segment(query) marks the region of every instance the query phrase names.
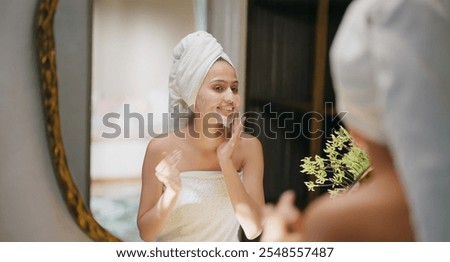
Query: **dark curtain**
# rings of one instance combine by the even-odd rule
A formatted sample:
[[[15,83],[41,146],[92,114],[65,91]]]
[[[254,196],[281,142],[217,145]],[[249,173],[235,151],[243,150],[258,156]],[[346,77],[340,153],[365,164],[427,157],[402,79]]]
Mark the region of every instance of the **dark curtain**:
[[[264,189],[267,202],[275,202],[283,191],[291,188],[297,192],[297,205],[303,209],[311,199],[304,184],[306,176],[300,173],[300,160],[304,157],[311,155],[310,149],[311,137],[307,125],[311,115],[312,104],[316,25],[317,11],[318,5],[316,0],[249,0],[248,16],[247,79],[246,88],[246,105],[247,119],[246,130],[259,138],[263,144],[265,167]],[[328,50],[337,28],[350,1],[346,0],[330,0],[328,15]],[[324,135],[321,142],[322,146],[332,130],[340,120],[329,110],[324,116]],[[327,65],[323,102],[334,102],[334,95],[328,66]]]

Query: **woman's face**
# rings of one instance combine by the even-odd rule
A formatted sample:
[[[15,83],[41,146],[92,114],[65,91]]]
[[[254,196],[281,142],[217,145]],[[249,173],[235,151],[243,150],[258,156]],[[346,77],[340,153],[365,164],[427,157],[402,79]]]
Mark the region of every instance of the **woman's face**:
[[[200,113],[203,117],[207,114],[212,117],[207,121],[210,123],[217,122],[216,119],[222,123],[228,123],[227,118],[230,120],[234,113],[238,112],[240,105],[239,85],[234,68],[227,62],[219,60],[214,63],[206,76],[197,96],[196,103],[196,112]]]

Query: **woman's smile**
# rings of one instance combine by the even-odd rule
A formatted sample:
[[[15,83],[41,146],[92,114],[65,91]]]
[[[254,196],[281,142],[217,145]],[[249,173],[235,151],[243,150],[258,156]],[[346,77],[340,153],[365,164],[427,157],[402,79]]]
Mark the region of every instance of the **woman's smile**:
[[[224,106],[218,106],[217,108],[220,113],[226,115],[228,115],[235,112],[235,108],[234,106],[226,105]]]

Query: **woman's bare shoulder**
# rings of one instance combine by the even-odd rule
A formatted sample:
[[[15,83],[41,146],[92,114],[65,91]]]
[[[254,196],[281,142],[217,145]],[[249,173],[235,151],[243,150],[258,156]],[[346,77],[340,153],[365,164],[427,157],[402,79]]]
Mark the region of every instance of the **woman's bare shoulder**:
[[[262,145],[259,139],[256,137],[252,135],[246,133],[242,133],[241,138],[241,140],[240,149],[245,151],[249,150],[250,151],[261,150],[262,152]]]
[[[153,154],[160,154],[162,155],[163,153],[171,150],[177,142],[177,138],[174,134],[173,132],[169,133],[165,133],[155,137],[150,140],[147,146],[147,152],[151,152]]]
[[[252,166],[256,165],[258,166],[263,165],[263,150],[262,145],[258,138],[249,134],[243,133],[238,147],[236,152],[238,152],[237,156],[240,160],[243,166],[248,166],[246,165]]]

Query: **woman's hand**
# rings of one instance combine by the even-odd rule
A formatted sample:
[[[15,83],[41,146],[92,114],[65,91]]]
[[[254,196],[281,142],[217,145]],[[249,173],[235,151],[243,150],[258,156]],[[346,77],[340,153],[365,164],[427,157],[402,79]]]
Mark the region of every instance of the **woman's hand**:
[[[300,211],[294,206],[295,194],[291,191],[286,191],[281,196],[276,206],[268,205],[266,206],[265,213],[263,231],[261,241],[266,242],[277,242],[300,241],[302,240],[300,220],[301,216]]]
[[[237,118],[233,120],[233,121],[231,138],[227,139],[225,142],[221,143],[217,149],[217,156],[220,164],[225,163],[230,160],[234,150],[237,147],[241,140],[241,135],[243,128],[243,123],[245,120],[245,118],[241,119]]]
[[[156,166],[155,170],[155,174],[159,181],[164,184],[167,190],[177,193],[180,191],[181,185],[180,177],[179,172],[177,165],[181,158],[181,150],[176,150],[165,156],[165,158]]]
[[[181,158],[181,151],[177,150],[167,154],[163,151],[164,147],[163,148],[157,139],[151,141],[147,149],[146,155],[143,166],[142,183],[141,195],[138,214],[137,224],[141,238],[145,241],[155,241],[167,222],[178,198],[181,187],[180,175],[177,166]]]

